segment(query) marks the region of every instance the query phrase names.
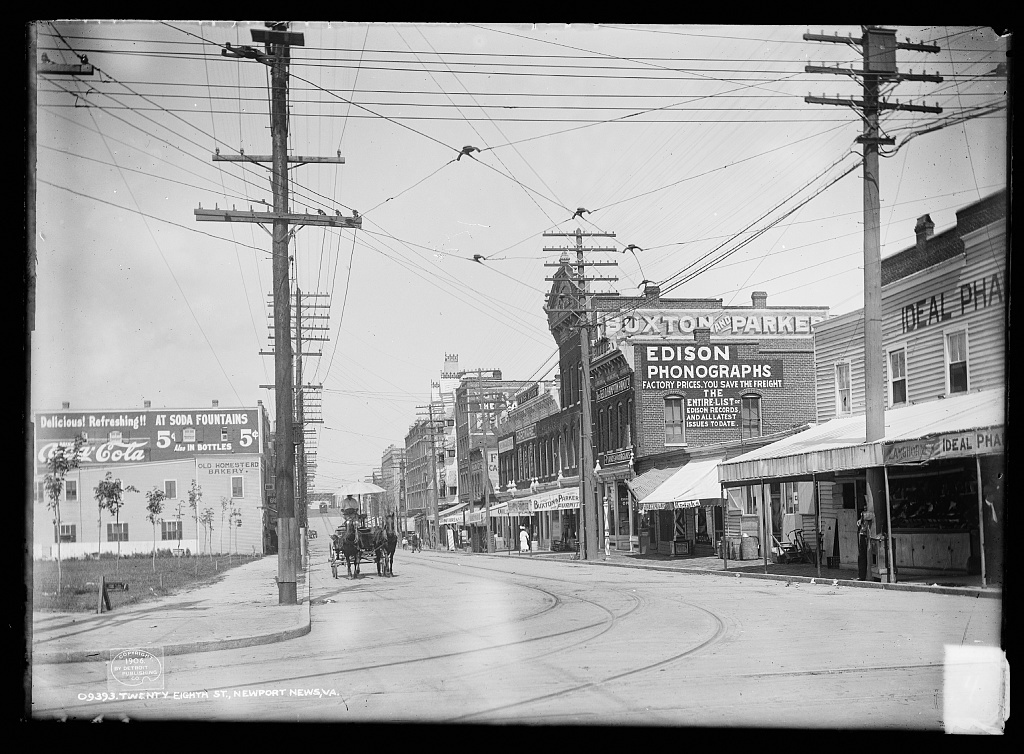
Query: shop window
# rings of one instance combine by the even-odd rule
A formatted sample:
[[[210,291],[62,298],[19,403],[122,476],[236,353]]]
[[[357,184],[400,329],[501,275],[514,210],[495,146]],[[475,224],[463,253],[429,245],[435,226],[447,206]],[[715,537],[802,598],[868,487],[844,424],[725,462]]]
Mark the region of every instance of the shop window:
[[[107,523],[107,542],[128,541],[128,523]]]
[[[968,377],[967,334],[965,330],[946,333],[947,387],[947,393],[955,393],[968,392]]]
[[[68,501],[78,501],[78,485],[77,480],[65,480],[65,499]]]
[[[683,444],[685,440],[684,427],[684,419],[685,415],[684,402],[684,398],[674,397],[666,397],[664,401],[665,425],[665,445],[679,444]]]
[[[762,435],[760,397],[756,395],[747,395],[741,397],[741,438],[747,438],[758,437]]]
[[[176,480],[164,480],[164,490],[165,498],[170,499],[177,499]]]
[[[889,353],[889,371],[888,375],[890,386],[890,406],[907,402],[906,352],[904,347]]]
[[[161,539],[165,541],[177,541],[182,538],[183,530],[183,525],[181,521],[163,521],[161,524]]]
[[[60,530],[59,541],[62,543],[72,543],[77,541],[76,524],[60,524]],[[55,526],[55,543],[57,540],[57,532]]]
[[[243,477],[239,476],[233,476],[231,479],[231,484],[232,498],[239,498],[243,497]]]
[[[764,490],[759,486],[747,486],[743,511],[745,515],[757,515],[759,511],[759,504]]]
[[[850,361],[838,363],[835,366],[836,404],[837,414],[849,414],[852,410],[852,391]]]
[[[186,443],[196,443],[196,429],[191,427],[183,429],[183,436],[182,441]]]

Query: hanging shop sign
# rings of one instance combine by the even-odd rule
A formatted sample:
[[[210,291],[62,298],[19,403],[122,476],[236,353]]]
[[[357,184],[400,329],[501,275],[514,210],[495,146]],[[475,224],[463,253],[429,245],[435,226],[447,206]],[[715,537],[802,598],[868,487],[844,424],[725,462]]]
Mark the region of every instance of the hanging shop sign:
[[[498,440],[498,450],[499,454],[508,452],[514,450],[514,436],[509,436]]]
[[[725,309],[671,310],[641,309],[626,315],[611,316],[603,322],[602,334],[614,342],[630,336],[645,337],[666,337],[692,335],[695,329],[710,329],[712,337],[720,339],[749,339],[753,337],[779,337],[789,339],[807,339],[811,337],[814,325],[827,319],[827,307],[807,307],[796,309]]]
[[[262,453],[258,409],[208,410],[156,411],[151,410],[99,412],[79,411],[41,412],[35,414],[35,459],[38,470],[43,469],[58,447],[70,447],[75,436],[84,434],[86,438],[79,457],[79,465],[130,464],[182,459],[209,454]]]
[[[532,511],[537,512],[576,508],[580,507],[579,488],[565,488],[535,495],[530,498]]]
[[[629,389],[630,385],[630,377],[624,377],[608,385],[602,386],[595,391],[596,402],[599,402]]]
[[[775,389],[784,387],[782,360],[739,358],[736,346],[727,344],[701,345],[690,344],[641,345],[641,390],[678,391],[686,395],[686,424],[687,428],[706,427],[739,427],[742,398],[743,392],[754,389]]]
[[[511,516],[521,516],[530,515],[532,511],[530,498],[517,499],[509,500],[507,504],[507,514]]]
[[[888,465],[914,465],[947,458],[955,458],[979,455],[1003,453],[1005,449],[1004,427],[998,427],[965,432],[949,433],[921,439],[883,445],[883,464]]]

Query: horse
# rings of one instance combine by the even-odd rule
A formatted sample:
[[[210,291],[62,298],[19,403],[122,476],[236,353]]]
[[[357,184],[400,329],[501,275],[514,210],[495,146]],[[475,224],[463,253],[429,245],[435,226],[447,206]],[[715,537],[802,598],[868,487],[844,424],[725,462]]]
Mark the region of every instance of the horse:
[[[378,526],[373,529],[374,538],[373,543],[375,563],[377,567],[378,575],[393,576],[393,560],[398,541],[397,533]]]
[[[358,578],[360,570],[359,566],[360,562],[359,546],[356,527],[354,523],[349,521],[340,528],[344,530],[333,538],[337,544],[337,548],[345,560],[349,578]]]

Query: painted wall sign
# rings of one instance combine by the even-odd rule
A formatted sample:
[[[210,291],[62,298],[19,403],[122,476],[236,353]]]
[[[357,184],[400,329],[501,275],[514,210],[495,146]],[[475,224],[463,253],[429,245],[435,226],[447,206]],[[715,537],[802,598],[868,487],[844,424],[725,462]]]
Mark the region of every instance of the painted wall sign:
[[[678,391],[686,396],[686,426],[690,428],[709,427],[739,427],[742,393],[755,389],[772,389],[784,387],[782,361],[772,359],[741,359],[736,356],[735,346],[717,344],[702,346],[690,344],[641,345],[641,390]]]
[[[604,321],[602,334],[614,341],[630,336],[647,337],[666,337],[692,334],[696,328],[709,328],[713,337],[729,339],[747,339],[754,337],[811,338],[813,326],[827,317],[827,307],[816,307],[804,309],[700,309],[694,310],[672,309],[639,309],[628,315],[611,316]]]
[[[883,461],[885,465],[914,465],[940,459],[999,453],[1003,453],[1005,448],[1004,427],[945,434],[923,439],[886,444],[883,449]]]
[[[910,332],[966,315],[970,311],[977,311],[996,303],[1000,305],[1004,303],[1000,273],[995,273],[990,276],[981,278],[959,285],[955,290],[945,291],[902,306],[900,310],[900,317],[902,333]]]
[[[69,446],[76,435],[84,433],[87,438],[78,462],[83,466],[141,463],[194,457],[206,454],[255,453],[263,452],[259,433],[259,414],[257,409],[224,410],[212,409],[195,411],[154,411],[77,412],[73,411],[35,413],[35,459],[37,473],[45,473],[45,464],[59,446]],[[120,438],[112,435],[119,431]]]

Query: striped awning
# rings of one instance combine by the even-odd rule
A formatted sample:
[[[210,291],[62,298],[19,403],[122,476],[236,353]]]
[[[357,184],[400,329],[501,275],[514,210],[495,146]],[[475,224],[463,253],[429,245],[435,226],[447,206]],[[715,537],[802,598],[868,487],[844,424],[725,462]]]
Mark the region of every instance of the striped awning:
[[[651,469],[644,473],[630,480],[625,481],[627,486],[638,501],[642,500],[646,497],[676,472],[679,467],[671,467],[667,468],[659,468]]]

